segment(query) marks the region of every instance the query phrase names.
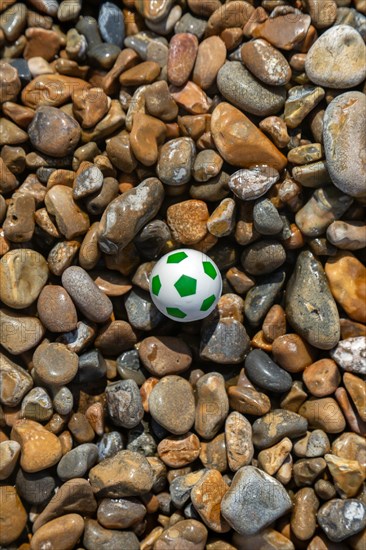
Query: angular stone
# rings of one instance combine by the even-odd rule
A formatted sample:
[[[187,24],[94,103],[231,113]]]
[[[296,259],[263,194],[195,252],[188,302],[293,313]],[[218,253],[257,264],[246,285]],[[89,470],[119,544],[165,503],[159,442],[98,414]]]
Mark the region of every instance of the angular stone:
[[[0,442],[0,480],[2,481],[7,479],[12,473],[15,467],[20,454],[21,449],[19,443],[15,441],[8,440]]]
[[[228,103],[222,102],[213,110],[211,121],[211,130],[215,144],[225,161],[235,166],[246,168],[256,164],[266,164],[278,170],[282,170],[286,166],[287,160],[264,134],[240,111]]]
[[[235,475],[229,490],[224,497],[221,506],[221,511],[224,517],[228,522],[239,534],[248,536],[256,534],[262,529],[270,524],[290,510],[292,506],[290,498],[282,485],[278,481],[259,469],[251,466],[245,466],[238,471]]]
[[[9,547],[12,543],[16,541],[21,534],[27,522],[27,513],[23,506],[22,502],[17,493],[16,489],[10,485],[2,485],[0,488],[0,499],[2,503],[2,509],[0,521],[0,544],[5,547]]]
[[[96,445],[91,443],[86,443],[76,447],[64,455],[61,459],[57,467],[57,475],[64,481],[76,478],[82,478],[96,462],[98,457],[98,449]]]
[[[331,454],[326,454],[324,457],[332,477],[337,491],[341,498],[348,498],[355,497],[359,491],[365,479],[366,474],[362,467],[358,461],[338,457]]]
[[[17,420],[13,426],[11,433],[11,439],[17,441],[21,447],[21,458],[20,463],[23,470],[30,473],[40,471],[50,467],[58,463],[62,455],[61,443],[56,436],[47,430],[40,424],[31,420],[23,419],[25,420]]]
[[[45,202],[48,214],[55,217],[56,225],[60,233],[68,240],[74,239],[76,237],[84,234],[88,231],[90,224],[89,217],[85,212],[81,210],[74,200],[72,189],[64,185],[55,185],[46,193]]]
[[[249,348],[249,338],[243,324],[234,319],[228,318],[223,318],[219,321],[215,320],[203,327],[202,331],[200,351],[200,357],[204,360],[211,361],[222,364],[237,364],[243,361],[245,355]]]
[[[219,472],[215,470],[209,470],[195,485],[192,489],[191,493],[191,497],[193,505],[207,527],[218,533],[226,532],[230,530],[230,526],[224,519],[221,514],[220,509],[221,503],[224,496],[229,488],[228,486]]]
[[[314,399],[306,401],[299,409],[299,414],[306,418],[310,427],[321,429],[328,433],[340,433],[345,429],[346,423],[343,415],[335,399],[328,397],[320,399]]]
[[[366,375],[366,360],[365,356],[366,342],[366,336],[358,336],[360,337],[349,338],[345,340],[341,340],[336,347],[336,348],[331,351],[331,356],[341,368],[348,372],[362,375]]]
[[[194,519],[189,519],[180,521],[162,532],[162,533],[157,540],[154,545],[155,550],[167,550],[175,548],[185,548],[188,550],[205,550],[208,532],[205,526],[200,522]]]
[[[106,387],[106,397],[109,414],[114,424],[130,429],[138,425],[142,418],[144,413],[142,405],[141,398],[138,386],[134,380],[121,380]]]
[[[160,377],[171,374],[177,374],[186,370],[190,367],[192,360],[192,354],[189,348],[183,340],[170,336],[155,337],[151,336],[141,341],[138,351],[139,356],[143,364],[152,375]]]
[[[1,404],[11,407],[17,406],[22,400],[25,395],[29,392],[33,385],[33,379],[27,371],[19,365],[12,361],[2,353],[0,353],[0,400]]]
[[[182,185],[190,181],[196,152],[194,141],[188,137],[180,137],[169,141],[160,148],[157,168],[157,175],[164,184],[175,186],[176,185]]]

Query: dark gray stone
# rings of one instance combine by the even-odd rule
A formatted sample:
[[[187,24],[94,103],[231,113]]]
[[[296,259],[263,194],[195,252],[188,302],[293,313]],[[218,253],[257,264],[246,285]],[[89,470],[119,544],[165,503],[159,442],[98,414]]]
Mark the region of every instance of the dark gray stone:
[[[105,529],[95,520],[89,520],[85,521],[85,526],[83,544],[86,550],[94,550],[98,547],[98,550],[118,550],[122,549],[135,550],[139,550],[140,546],[139,541],[135,534],[131,531],[125,531]]]
[[[50,499],[54,492],[56,485],[56,480],[49,470],[45,470],[35,473],[28,473],[19,468],[16,477],[15,483],[17,491],[20,497],[30,504],[35,505],[44,504]]]
[[[125,28],[123,12],[114,4],[110,2],[106,2],[101,5],[99,12],[98,21],[99,30],[104,42],[115,45],[122,48],[125,35]]]
[[[200,353],[200,357],[205,360],[223,364],[237,364],[243,361],[246,353],[250,345],[250,340],[244,327],[241,323],[236,320],[228,318],[225,318],[218,321],[216,320],[206,325],[202,331]]]
[[[161,220],[153,220],[144,227],[134,240],[134,242],[141,255],[150,260],[157,258],[160,254],[167,241],[171,239],[171,234],[169,228],[165,222]]]
[[[261,198],[254,204],[253,215],[254,227],[260,234],[265,235],[274,235],[278,233],[282,230],[283,226],[283,222],[276,208],[269,199],[265,198]]]
[[[245,370],[247,375],[253,384],[270,392],[281,393],[288,391],[291,387],[292,383],[292,378],[290,374],[276,364],[263,350],[255,349],[250,352],[246,358],[245,363]]]
[[[84,476],[90,468],[96,464],[98,457],[98,449],[97,445],[90,443],[81,444],[70,451],[63,456],[57,466],[57,474],[63,481],[75,478],[79,478]]]
[[[258,326],[274,303],[280,292],[284,284],[286,276],[284,271],[278,271],[267,276],[256,280],[256,285],[249,290],[245,298],[245,305],[244,307],[245,317],[251,325]]]
[[[264,275],[272,272],[279,268],[286,260],[286,252],[282,244],[275,240],[263,239],[250,245],[245,248],[241,256],[241,264],[246,272],[252,275]]]
[[[139,452],[145,456],[154,456],[156,453],[157,445],[152,435],[146,431],[143,425],[140,424],[133,429],[129,431],[128,436],[127,449],[131,451]]]
[[[81,383],[87,382],[91,382],[99,379],[105,376],[107,369],[106,361],[98,349],[93,349],[86,352],[79,356],[78,371],[78,381]]]
[[[129,322],[134,328],[146,331],[151,330],[157,326],[165,317],[156,307],[153,303],[150,294],[138,288],[136,288],[130,292],[125,300],[125,305]]]

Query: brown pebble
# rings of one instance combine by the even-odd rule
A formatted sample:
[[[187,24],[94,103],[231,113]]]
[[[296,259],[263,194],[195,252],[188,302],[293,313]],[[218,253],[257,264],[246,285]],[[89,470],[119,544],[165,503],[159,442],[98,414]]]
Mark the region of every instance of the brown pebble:
[[[175,468],[180,468],[188,465],[196,460],[200,453],[200,443],[198,438],[195,434],[188,432],[187,434],[179,436],[170,436],[160,441],[157,450],[159,458],[168,466]]]
[[[241,49],[241,57],[244,64],[256,77],[267,85],[280,86],[287,84],[291,78],[292,73],[289,65],[285,57],[278,50],[274,48],[265,40],[258,39],[245,43]]]
[[[130,142],[132,150],[137,159],[145,166],[151,166],[156,163],[158,156],[158,147],[164,143],[166,132],[166,127],[164,123],[156,118],[142,113],[136,113],[133,119],[133,124],[130,136]]]
[[[230,413],[225,422],[225,437],[228,461],[229,468],[235,472],[239,470],[242,467],[250,464],[254,454],[254,449],[252,441],[252,430],[250,422],[241,414],[236,411]]]
[[[120,84],[123,86],[140,86],[152,83],[158,77],[160,72],[160,68],[159,64],[153,61],[145,61],[123,72],[122,73],[119,78]]]
[[[292,449],[292,444],[291,440],[287,437],[286,437],[273,446],[264,450],[260,451],[258,455],[258,462],[261,468],[267,473],[272,476],[277,473],[280,468],[288,456]]]
[[[82,444],[92,442],[95,436],[95,433],[89,422],[84,414],[79,412],[72,415],[68,423],[68,427],[72,435],[78,444]]]
[[[154,550],[174,550],[174,548],[185,548],[188,550],[204,550],[208,533],[206,527],[200,522],[194,519],[179,521],[179,522],[173,525],[164,531],[156,541],[154,545]]]
[[[2,506],[0,521],[0,545],[7,547],[18,539],[26,525],[28,516],[26,511],[23,506],[22,502],[17,493],[16,489],[10,485],[2,485],[0,488],[0,501]]]
[[[310,393],[316,397],[323,397],[333,394],[341,382],[341,376],[334,360],[328,358],[324,358],[306,367],[303,373],[303,380]]]
[[[63,185],[56,185],[47,192],[45,199],[45,203],[48,213],[55,217],[57,227],[61,234],[65,236],[66,239],[71,240],[78,236],[86,233],[89,228],[90,224],[88,215],[80,209],[78,205],[75,203],[72,189]]]
[[[321,429],[328,433],[340,433],[345,429],[346,423],[343,415],[335,399],[329,397],[325,397],[320,399],[307,400],[299,409],[299,414],[308,420],[310,427]]]
[[[225,434],[223,433],[218,435],[210,441],[204,442],[206,441],[201,441],[201,449],[199,457],[201,461],[205,467],[210,469],[217,470],[222,473],[226,471],[228,466],[226,447]]]
[[[30,546],[30,550],[37,550],[41,548],[61,548],[64,550],[72,550],[75,546],[83,533],[84,527],[84,521],[81,515],[75,514],[67,514],[57,518],[53,519],[38,529],[31,539]]]
[[[299,540],[304,541],[311,539],[315,532],[317,523],[316,518],[316,514],[319,507],[319,501],[313,489],[305,487],[299,490],[294,497],[294,507],[291,518],[291,529],[293,533]]]
[[[215,372],[211,372],[201,377],[198,381],[196,386],[197,396],[197,400],[195,418],[195,429],[198,434],[205,439],[211,439],[217,434],[224,423],[228,413],[229,407],[228,399],[225,388],[224,380],[221,374]]]
[[[222,477],[221,473],[215,470],[208,470],[195,485],[192,489],[191,493],[191,497],[193,505],[207,527],[218,533],[222,533],[230,530],[230,526],[222,516],[220,512],[221,502],[229,488]]]
[[[19,355],[31,349],[37,345],[43,337],[45,330],[40,320],[36,317],[25,315],[16,311],[4,308],[0,309],[0,323],[1,327],[0,334],[0,344],[10,353],[14,355]]]
[[[147,370],[154,376],[161,377],[170,374],[177,374],[188,369],[192,361],[192,355],[188,346],[180,339],[173,337],[157,337],[151,336],[141,341],[138,351],[140,359]]]
[[[169,207],[167,213],[167,221],[174,238],[179,242],[186,245],[190,245],[196,243],[204,238],[207,232],[207,221],[209,217],[209,213],[205,202],[197,200],[188,200],[174,204]]]
[[[324,457],[333,480],[336,489],[341,498],[351,498],[357,495],[365,479],[366,475],[364,470],[358,461],[335,456],[331,454],[326,454]]]
[[[366,422],[366,383],[361,378],[350,373],[346,372],[343,376],[343,381],[346,388],[356,408],[358,413],[363,421]]]
[[[64,344],[52,342],[51,343],[43,342],[36,350],[33,355],[33,366],[38,379],[47,386],[50,385],[62,386],[68,384],[76,375],[78,368],[78,358],[76,354],[68,350]]]
[[[48,270],[47,263],[43,256],[34,250],[28,249],[16,249],[8,252],[0,259],[0,298],[3,303],[10,307],[17,309],[22,309],[32,304],[38,297],[48,278]]]
[[[39,296],[37,304],[37,309],[40,319],[47,329],[54,333],[67,332],[75,329],[77,324],[77,314],[76,309],[69,295],[63,287],[56,285],[48,285],[44,287]]]
[[[273,342],[272,347],[273,359],[282,367],[290,373],[294,373],[301,372],[313,362],[315,353],[313,348],[297,334],[287,334],[277,337]]]
[[[92,87],[89,83],[79,78],[69,77],[64,75],[54,74],[49,74],[45,75],[41,75],[35,78],[23,88],[21,95],[22,102],[26,106],[35,109],[39,106],[52,107],[57,107],[65,103],[78,88],[84,89]],[[54,112],[56,119],[60,121],[63,119],[62,115],[62,111],[58,111],[58,113]],[[49,128],[50,133],[49,137],[54,144],[56,140],[52,140],[51,124]],[[48,114],[52,113],[47,110],[42,112]],[[78,126],[75,120],[75,127],[79,127]],[[49,123],[54,120],[50,118]],[[61,135],[63,134],[61,125]],[[42,141],[45,142],[44,135]],[[59,151],[58,156],[62,156]]]
[[[203,114],[208,112],[212,103],[212,101],[204,91],[192,81],[188,81],[182,88],[171,88],[171,94],[176,103],[183,108],[190,114],[195,115]]]
[[[0,65],[0,103],[2,104],[8,101],[12,101],[16,100],[17,96],[21,89],[21,83],[18,75],[18,71],[8,63],[2,62]]]
[[[48,431],[40,424],[31,420],[25,419],[15,421],[11,433],[11,439],[17,441],[21,447],[21,454],[20,465],[25,472],[32,473],[41,471],[57,464],[62,456],[61,444],[57,436]]]
[[[61,39],[60,34],[53,30],[49,30],[38,27],[30,27],[24,32],[27,39],[27,43],[23,53],[24,58],[27,60],[34,57],[41,57],[47,61],[51,61],[59,51],[61,46]]]
[[[219,70],[226,61],[226,46],[222,39],[217,36],[211,36],[202,41],[199,45],[192,78],[194,82],[204,90],[208,89],[214,84]]]
[[[100,331],[94,343],[96,348],[106,355],[118,355],[124,351],[132,348],[137,342],[137,336],[131,325],[127,321],[118,320],[112,321],[103,327]]]
[[[107,114],[110,104],[109,98],[108,97],[101,88],[94,87],[96,88],[84,89],[78,89],[72,94],[73,106],[73,113],[77,121],[81,124],[82,128],[92,128]]]
[[[170,41],[167,68],[167,75],[170,83],[176,86],[183,86],[188,80],[196,59],[198,48],[198,39],[194,34],[186,33],[179,33],[174,35]]]
[[[272,342],[278,338],[286,334],[286,318],[285,313],[283,309],[280,305],[276,304],[270,308],[264,319],[262,327],[264,336],[269,342]]]

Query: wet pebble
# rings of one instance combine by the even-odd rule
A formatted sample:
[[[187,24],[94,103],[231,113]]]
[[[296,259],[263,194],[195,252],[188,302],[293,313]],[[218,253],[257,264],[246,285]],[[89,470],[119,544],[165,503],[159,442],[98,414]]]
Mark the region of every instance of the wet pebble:
[[[256,420],[253,425],[253,442],[256,447],[260,449],[266,448],[276,443],[284,437],[294,438],[299,437],[305,434],[307,429],[308,423],[306,418],[301,415],[285,409],[274,409],[263,417]]]
[[[80,127],[76,120],[60,110],[54,107],[48,106],[40,106],[37,110],[32,122],[28,130],[30,139],[33,146],[41,152],[54,157],[63,157],[73,152],[78,144],[80,137]]]
[[[317,517],[320,526],[331,541],[338,543],[361,531],[366,526],[366,507],[364,503],[358,500],[354,499],[343,500],[339,499],[333,499],[322,505],[318,512]]]
[[[287,392],[291,388],[292,382],[291,376],[284,370],[279,367],[263,350],[258,349],[256,350],[252,350],[247,356],[245,362],[245,370],[250,380],[257,386],[268,391],[279,393]]]
[[[125,29],[123,13],[116,5],[110,2],[104,2],[100,7],[98,19],[98,26],[104,42],[117,45],[116,46],[122,47],[125,35]]]
[[[109,415],[115,424],[127,428],[133,428],[139,423],[143,416],[143,409],[139,389],[135,381],[133,380],[123,380],[109,385],[106,389],[106,397]]]

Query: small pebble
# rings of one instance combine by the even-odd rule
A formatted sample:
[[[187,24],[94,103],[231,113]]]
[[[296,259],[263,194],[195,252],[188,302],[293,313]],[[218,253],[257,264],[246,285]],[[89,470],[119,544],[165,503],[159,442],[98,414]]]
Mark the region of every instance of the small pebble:
[[[190,430],[194,422],[195,414],[195,409],[193,391],[189,383],[181,377],[173,375],[169,375],[161,379],[157,385],[155,385],[149,397],[149,407],[151,415],[160,425],[173,434],[178,435],[184,434]],[[179,410],[179,415],[176,414]]]
[[[343,500],[339,499],[333,499],[322,505],[318,512],[317,517],[320,526],[331,541],[338,543],[361,531],[366,526],[366,506],[362,501],[354,499]]]

